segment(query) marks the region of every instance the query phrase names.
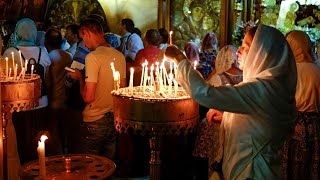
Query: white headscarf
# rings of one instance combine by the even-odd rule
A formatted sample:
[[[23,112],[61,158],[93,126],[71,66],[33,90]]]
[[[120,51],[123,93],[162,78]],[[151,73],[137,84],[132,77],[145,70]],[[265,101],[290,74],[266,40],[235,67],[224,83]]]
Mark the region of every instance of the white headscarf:
[[[294,120],[296,116],[295,109],[295,99],[294,97],[296,88],[297,76],[296,63],[292,52],[286,40],[281,32],[271,26],[260,25],[255,34],[246,59],[244,60],[243,77],[243,82],[247,84],[238,89],[242,96],[250,106],[255,106],[259,105],[262,114],[268,115],[277,115],[278,119],[284,119],[283,123],[290,119]],[[287,112],[293,112],[291,114]]]
[[[233,66],[231,65],[235,63],[235,67],[237,64],[237,57],[236,53],[237,49],[236,47],[231,45],[226,45],[228,46],[224,46],[219,52],[216,58],[215,63],[215,69],[217,74],[220,74],[229,70],[229,69]]]
[[[295,98],[296,98],[296,106],[298,111],[303,112],[320,112],[320,69],[315,63],[315,59],[313,56],[312,45],[309,36],[305,32],[301,31],[291,31],[286,37],[287,40],[293,52],[297,64],[298,76]]]

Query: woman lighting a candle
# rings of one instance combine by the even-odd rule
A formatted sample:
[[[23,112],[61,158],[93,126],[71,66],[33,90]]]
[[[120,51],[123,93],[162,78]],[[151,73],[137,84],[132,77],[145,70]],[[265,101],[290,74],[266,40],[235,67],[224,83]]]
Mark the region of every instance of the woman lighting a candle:
[[[282,33],[274,28],[268,26],[260,25],[256,30],[252,29],[247,32],[244,38],[242,45],[237,52],[241,69],[243,69],[243,82],[234,86],[229,85],[217,87],[207,84],[186,58],[180,50],[173,46],[167,47],[165,55],[178,64],[177,80],[184,89],[201,105],[223,111],[220,137],[223,148],[220,148],[220,161],[222,158],[222,171],[225,179],[263,179],[267,177],[271,179],[281,179],[280,161],[277,152],[285,137],[292,130],[292,126],[296,116],[295,102],[294,98],[296,83],[296,67],[293,55]],[[209,123],[215,120],[220,121],[222,119],[216,119],[214,111],[210,114],[206,114]]]

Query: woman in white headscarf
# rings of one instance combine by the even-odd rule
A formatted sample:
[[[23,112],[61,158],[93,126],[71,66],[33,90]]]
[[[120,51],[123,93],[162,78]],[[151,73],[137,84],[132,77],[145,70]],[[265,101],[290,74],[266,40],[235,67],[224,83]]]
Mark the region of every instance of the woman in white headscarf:
[[[44,126],[47,118],[47,110],[48,100],[47,95],[43,95],[39,100],[39,105],[35,110],[26,111],[14,112],[12,116],[13,123],[15,127],[17,138],[19,154],[21,163],[25,163],[32,160],[37,159],[37,141],[40,139],[36,139],[39,132],[40,131],[44,130]],[[41,61],[38,63],[44,67],[44,73],[51,63],[47,50],[43,47],[39,47],[36,43],[37,35],[37,29],[36,25],[33,20],[27,18],[23,18],[17,22],[14,32],[14,47],[10,47],[4,52],[4,56],[8,56],[11,61],[11,53],[14,52],[14,58],[15,62],[18,66],[18,74],[21,69],[20,60],[18,49],[21,51],[22,56],[26,59],[30,60],[32,58],[36,59],[35,60],[37,64],[39,59]],[[22,63],[24,66],[24,59],[22,59]],[[9,66],[13,66],[9,62]]]
[[[171,46],[167,48],[165,55],[178,63],[178,67],[177,78],[180,84],[199,104],[222,111],[224,111],[222,120],[220,137],[223,147],[221,155],[223,156],[222,167],[224,179],[281,179],[281,173],[280,161],[277,152],[285,137],[292,129],[293,123],[296,117],[295,101],[294,97],[296,84],[296,65],[291,50],[281,32],[269,26],[260,25],[255,33],[247,33],[238,52],[240,66],[243,70],[243,82],[234,86],[228,85],[226,86],[214,87],[206,83],[199,74],[195,71],[182,53],[176,48]]]
[[[231,45],[227,45],[222,48],[219,52],[215,61],[215,68],[208,78],[207,82],[211,85],[216,87],[223,85],[234,85],[242,82],[242,71],[238,67],[238,62],[236,53],[237,51],[237,47]],[[201,157],[203,162],[206,161],[209,167],[208,171],[209,177],[212,177],[213,171],[211,166],[217,161],[216,159],[220,145],[218,140],[219,136],[220,122],[208,123],[207,119],[205,118],[199,123],[193,156],[198,157],[198,161],[201,162]],[[209,114],[213,112],[220,113],[222,118],[222,113],[214,109],[210,109],[204,107],[200,107],[200,114],[203,113],[207,114],[209,110]]]
[[[285,36],[293,52],[296,61],[298,77],[297,78],[297,83],[295,96],[296,102],[296,106],[298,113],[298,117],[295,123],[295,132],[285,143],[281,154],[282,168],[284,179],[320,179],[320,138],[319,140],[320,132],[320,67],[315,64],[316,59],[313,57],[312,44],[308,35],[302,31],[291,31]]]

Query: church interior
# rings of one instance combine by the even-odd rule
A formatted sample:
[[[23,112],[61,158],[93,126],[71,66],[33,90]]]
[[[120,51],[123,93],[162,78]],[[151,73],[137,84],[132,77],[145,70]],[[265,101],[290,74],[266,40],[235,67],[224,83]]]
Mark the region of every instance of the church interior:
[[[0,126],[0,179],[7,180],[41,179],[70,180],[76,179],[145,180],[163,180],[242,179],[320,179],[320,0],[102,0],[1,0],[0,5],[1,44],[0,49],[0,84],[2,120]],[[272,133],[280,141],[266,141],[267,148],[258,148],[262,143],[258,140]],[[290,96],[270,96],[258,94],[265,88],[268,95],[275,89],[275,94],[294,91]],[[241,87],[254,82],[265,82],[262,88],[244,87],[251,93],[246,93]],[[286,75],[276,76],[277,83],[271,84],[272,77],[285,72],[293,73],[291,79],[284,81]],[[292,72],[289,65],[279,71],[286,59],[292,58],[295,62]],[[229,101],[224,101],[224,94],[232,93],[229,86],[235,87],[238,99],[229,94]],[[258,60],[250,64],[244,57],[266,61],[276,60],[268,66]],[[253,28],[255,32],[245,53],[246,39]],[[285,118],[293,116],[291,132],[285,125]],[[232,104],[218,105],[208,102],[217,96],[220,101]],[[240,138],[229,138],[238,134],[229,129],[237,129],[239,133],[249,133]],[[278,119],[284,122],[266,123],[264,119]],[[249,141],[253,141],[252,150],[244,149]],[[236,117],[238,118],[239,127],[229,122]],[[270,110],[265,110],[262,101],[269,103]],[[260,119],[259,125],[245,118]],[[253,106],[261,108],[250,116]],[[313,64],[309,71],[302,63]],[[289,104],[294,106],[295,111],[289,112]],[[294,79],[294,88],[288,85]],[[282,136],[280,128],[288,133]],[[260,130],[260,125],[270,129]],[[298,42],[291,44],[295,37]],[[273,155],[265,155],[267,151]]]

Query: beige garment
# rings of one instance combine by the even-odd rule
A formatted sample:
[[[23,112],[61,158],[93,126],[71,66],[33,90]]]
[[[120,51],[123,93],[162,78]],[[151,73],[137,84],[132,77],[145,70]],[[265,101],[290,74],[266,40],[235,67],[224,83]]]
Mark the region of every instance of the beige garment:
[[[313,63],[315,60],[313,56],[312,45],[311,41],[309,37],[305,32],[296,30],[289,32],[286,36],[286,40],[287,40],[294,55],[296,63],[307,62]]]
[[[287,34],[286,38],[294,54],[297,65],[297,74],[298,72],[296,91],[295,97],[297,110],[301,112],[320,112],[320,67],[315,64],[315,59],[313,55],[312,46],[309,36],[305,32],[296,30]]]
[[[112,89],[113,91],[114,85],[113,76],[110,64],[112,62],[114,62],[115,70],[119,71],[121,79],[126,77],[126,64],[125,59],[122,53],[111,47],[100,46],[86,56],[86,61],[85,65],[86,69],[86,77],[85,82],[91,82],[96,83],[95,99],[91,104],[87,104],[83,112],[83,120],[86,122],[91,122],[99,119],[103,117],[106,112],[113,111],[113,101],[111,93]]]
[[[297,63],[297,67],[298,77],[296,91],[295,97],[296,99],[296,106],[298,111],[301,112],[320,112],[320,67],[313,63],[307,63],[303,62],[305,63]]]

